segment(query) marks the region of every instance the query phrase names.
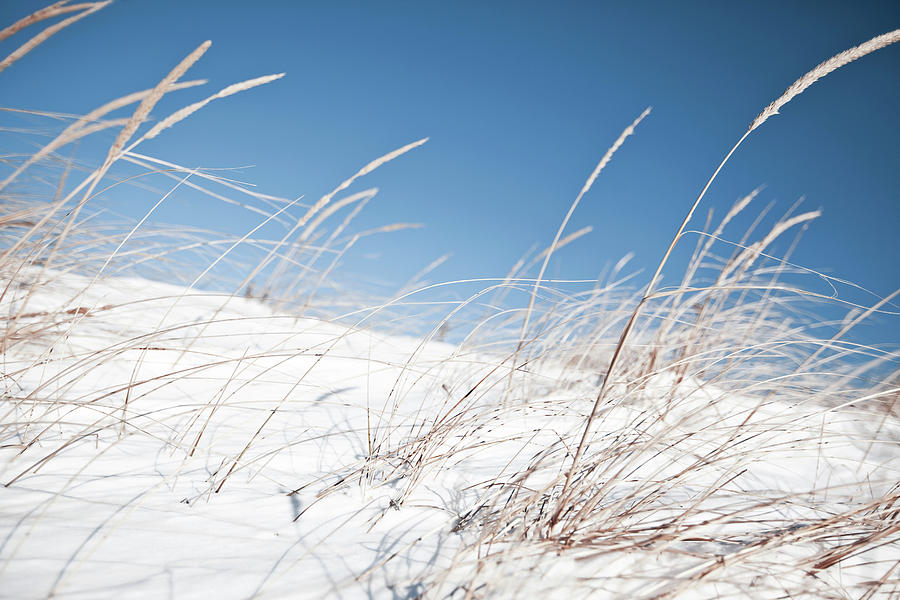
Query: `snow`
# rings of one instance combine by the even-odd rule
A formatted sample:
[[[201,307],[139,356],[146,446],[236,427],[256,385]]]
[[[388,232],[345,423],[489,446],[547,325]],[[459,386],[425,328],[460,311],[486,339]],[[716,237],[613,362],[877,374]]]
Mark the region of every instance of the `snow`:
[[[714,482],[733,472],[741,476],[684,519],[693,523],[743,509],[747,522],[710,522],[706,537],[643,548],[613,536],[602,546],[560,552],[533,535],[518,543],[500,538],[492,548],[477,544],[477,525],[515,479],[531,490],[554,484],[568,463],[564,448],[576,443],[597,391],[593,377],[563,379],[564,369],[548,363],[516,378],[535,391],[526,402],[504,398],[499,358],[442,343],[278,313],[253,299],[223,296],[135,278],[100,279],[57,273],[30,298],[20,326],[35,325],[33,336],[3,353],[5,394],[0,459],[0,539],[0,598],[373,598],[463,597],[470,582],[484,582],[483,594],[493,597],[711,597],[738,586],[763,590],[849,586],[884,575],[888,562],[900,560],[896,540],[868,552],[857,569],[822,571],[814,578],[792,566],[830,543],[798,537],[824,513],[844,510],[884,493],[898,478],[897,421],[874,422],[854,408],[844,410],[731,395],[663,372],[645,382],[640,401],[622,402],[604,410],[593,429],[589,456],[598,456],[623,439],[652,439],[655,434],[685,438],[661,450],[642,446],[596,509],[598,519],[616,519],[639,481],[664,481],[687,469],[656,501],[645,525],[686,510]],[[698,462],[738,428],[746,435],[740,450],[704,466]],[[765,504],[761,499],[826,489],[815,502]],[[719,562],[722,568],[697,586],[689,577]],[[798,542],[757,546],[760,539],[788,539],[795,534]],[[491,384],[467,398],[465,392],[486,376]],[[21,306],[21,293],[2,307],[11,314]],[[431,430],[428,444],[413,443]],[[44,326],[52,312],[57,324]]]

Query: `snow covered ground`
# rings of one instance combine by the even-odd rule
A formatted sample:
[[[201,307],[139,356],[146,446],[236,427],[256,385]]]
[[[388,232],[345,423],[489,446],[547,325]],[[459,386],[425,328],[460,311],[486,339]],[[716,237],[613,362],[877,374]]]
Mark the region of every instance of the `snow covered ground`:
[[[597,391],[597,378],[547,360],[515,376],[514,388],[529,390],[527,397],[505,397],[503,358],[431,341],[281,314],[252,299],[215,295],[135,278],[92,280],[75,274],[50,273],[51,281],[7,295],[3,308],[23,335],[3,355],[4,390],[0,427],[0,598],[237,598],[600,597],[634,598],[771,597],[808,593],[814,597],[896,597],[900,592],[900,519],[885,499],[897,498],[900,428],[896,415],[870,407],[873,400],[838,407],[789,399],[733,395],[662,370],[635,388],[616,389],[594,426],[573,510],[554,526],[545,506],[557,493]],[[40,271],[36,268],[17,277],[28,284]]]

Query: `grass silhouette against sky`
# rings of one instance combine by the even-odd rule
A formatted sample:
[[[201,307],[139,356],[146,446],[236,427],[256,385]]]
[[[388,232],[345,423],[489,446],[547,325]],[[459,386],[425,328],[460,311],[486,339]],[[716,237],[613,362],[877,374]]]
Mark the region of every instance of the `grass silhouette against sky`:
[[[589,225],[595,230],[557,254],[548,271],[549,277],[592,278],[631,250],[637,253],[630,268],[652,270],[684,213],[715,165],[762,107],[805,70],[837,52],[899,25],[900,9],[896,3],[662,3],[455,3],[447,5],[413,3],[149,2],[120,1],[54,38],[4,74],[4,105],[82,113],[162,75],[202,39],[212,39],[214,48],[191,72],[217,87],[266,73],[288,72],[280,82],[215,104],[142,147],[144,151],[190,167],[245,167],[232,174],[270,194],[314,200],[373,158],[421,137],[431,137],[426,145],[361,181],[355,190],[377,185],[381,193],[358,219],[361,228],[399,221],[423,223],[426,227],[363,240],[344,262],[344,272],[369,281],[401,283],[442,254],[454,254],[428,277],[434,280],[503,275],[533,244],[545,248],[592,167],[622,129],[648,106],[654,107],[576,211],[567,232]],[[801,210],[824,209],[792,257],[795,263],[858,283],[884,297],[897,287],[900,172],[894,134],[900,127],[899,47],[889,47],[833,75],[751,136],[714,184],[692,225],[700,227],[710,206],[722,213],[737,198],[764,184],[753,209],[734,225],[730,239],[737,239],[764,205],[775,203],[767,218],[770,225],[802,197]],[[243,233],[256,223],[242,211],[229,212],[188,190],[179,190],[157,214],[157,219]],[[119,188],[108,199],[120,209],[141,216],[159,196]],[[9,23],[43,5],[43,1],[3,3],[0,18]],[[205,88],[164,100],[158,115],[209,92]]]

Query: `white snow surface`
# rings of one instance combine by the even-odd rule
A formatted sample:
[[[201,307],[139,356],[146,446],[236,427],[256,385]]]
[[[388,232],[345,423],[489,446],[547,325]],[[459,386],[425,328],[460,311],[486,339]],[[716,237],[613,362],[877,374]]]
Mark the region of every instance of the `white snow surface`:
[[[891,561],[900,561],[897,544],[888,544],[859,558],[856,570],[821,570],[815,577],[787,566],[834,541],[784,543],[732,568],[727,561],[767,536],[789,536],[785,522],[800,529],[822,516],[800,502],[792,515],[783,502],[767,516],[774,525],[720,523],[708,540],[680,541],[677,553],[610,540],[607,551],[553,551],[537,541],[473,547],[478,530],[455,527],[462,516],[492,495],[496,486],[528,468],[543,448],[576,441],[597,391],[595,376],[579,377],[548,364],[516,380],[529,394],[505,403],[499,382],[467,398],[465,393],[486,375],[502,383],[508,373],[491,371],[501,360],[446,344],[277,313],[253,299],[232,298],[139,279],[118,278],[97,282],[72,274],[58,274],[31,297],[19,326],[34,321],[34,335],[4,352],[0,489],[0,597],[13,599],[190,598],[372,598],[463,597],[480,555],[506,548],[505,560],[493,565],[485,595],[495,597],[714,597],[738,586],[767,585],[763,598],[781,585],[828,589],[883,577]],[[642,477],[663,478],[692,464],[737,424],[749,422],[757,434],[747,438],[748,453],[693,472],[667,499],[682,496],[687,507],[698,492],[730,469],[741,474],[728,494],[703,506],[747,501],[747,518],[767,513],[753,502],[761,497],[828,488],[822,512],[842,510],[890,487],[899,466],[896,422],[864,422],[853,412],[734,397],[718,402],[716,389],[696,385],[650,425],[638,425],[655,397],[669,397],[674,383],[664,373],[646,384],[644,404],[618,405],[600,416],[592,433],[592,452],[625,430],[690,432],[690,444],[646,454],[611,493],[611,498]],[[412,439],[463,400],[466,418],[418,455],[425,467],[411,471],[398,459],[372,460]],[[546,460],[527,481],[532,488],[559,476],[565,455]],[[685,583],[709,564],[722,561],[722,569],[699,586]],[[73,311],[54,325],[37,327],[58,310]],[[12,314],[22,294],[2,307]],[[657,517],[676,506],[659,506]]]

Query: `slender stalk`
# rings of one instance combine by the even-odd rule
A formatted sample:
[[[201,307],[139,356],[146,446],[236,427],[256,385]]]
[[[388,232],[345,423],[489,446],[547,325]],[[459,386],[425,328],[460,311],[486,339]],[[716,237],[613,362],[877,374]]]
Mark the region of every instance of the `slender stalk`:
[[[570,487],[572,478],[577,468],[587,442],[591,427],[607,391],[613,370],[617,363],[625,344],[644,305],[651,296],[654,288],[671,254],[700,203],[711,185],[729,159],[748,136],[753,129],[748,129],[722,160],[697,197],[673,238],[648,285],[647,290],[628,320],[617,343],[611,360],[587,421],[565,480],[560,496],[560,501],[551,522],[556,523],[566,503],[566,495]]]
[[[585,448],[592,424],[605,397],[613,371],[617,364],[625,344],[646,301],[652,297],[653,291],[662,271],[692,216],[711,185],[730,158],[747,137],[770,117],[779,113],[780,109],[795,97],[799,95],[819,79],[839,68],[868,54],[900,40],[900,28],[876,37],[836,55],[818,65],[797,80],[778,98],[763,109],[751,123],[747,130],[721,161],[694,202],[665,253],[648,285],[646,292],[632,313],[618,341],[600,389],[586,423],[570,468],[567,473],[556,510],[551,520],[551,524],[556,524],[567,503],[567,494],[571,485],[571,481]]]

